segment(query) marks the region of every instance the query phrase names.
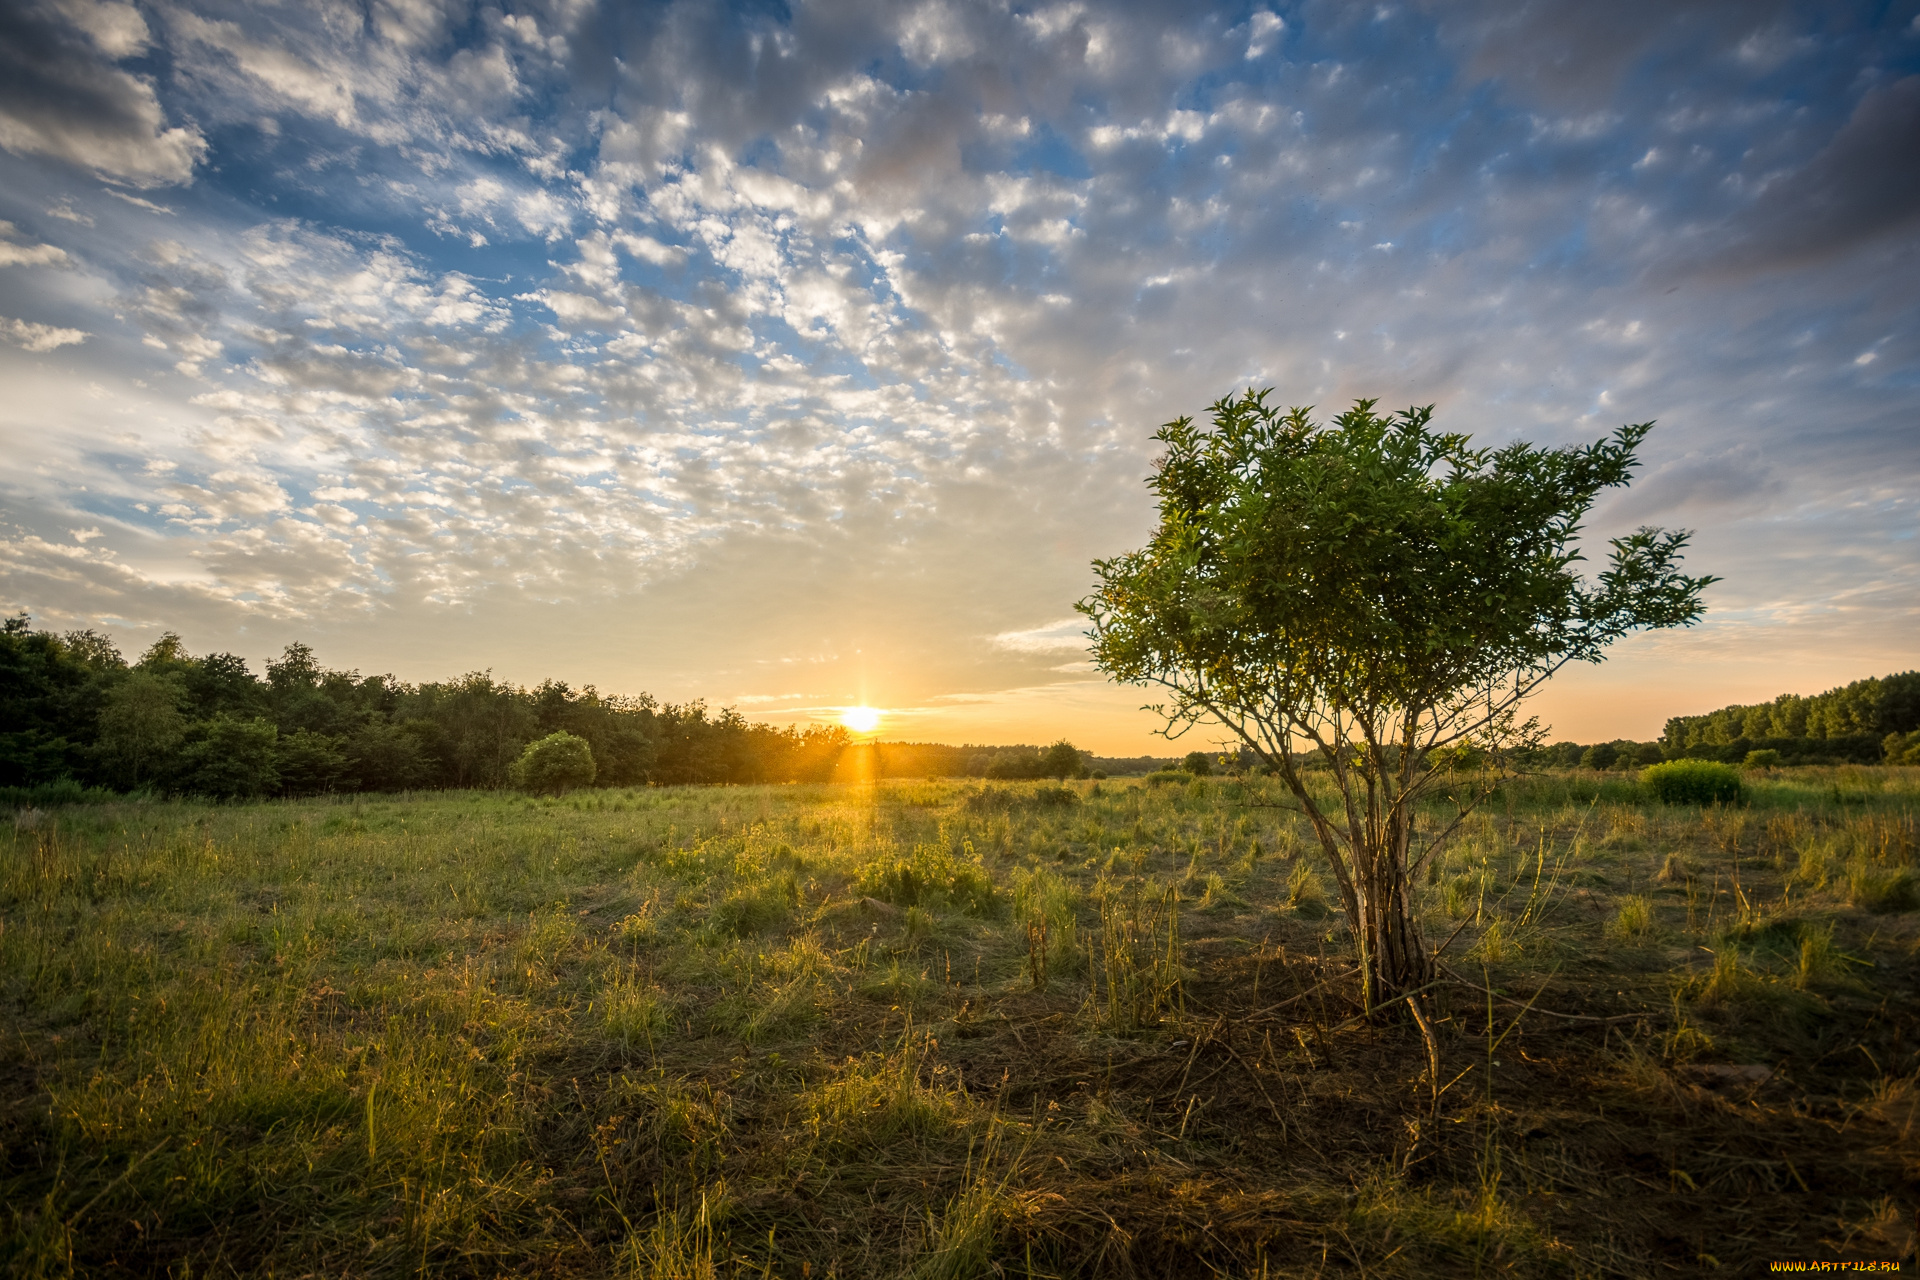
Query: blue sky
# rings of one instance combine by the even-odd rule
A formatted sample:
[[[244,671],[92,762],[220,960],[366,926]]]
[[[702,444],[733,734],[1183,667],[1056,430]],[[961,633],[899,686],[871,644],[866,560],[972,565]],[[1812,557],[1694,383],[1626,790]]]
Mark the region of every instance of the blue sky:
[[[1594,514],[1595,537],[1650,523],[1697,529],[1692,566],[1721,576],[1702,627],[1627,642],[1605,666],[1564,676],[1540,707],[1565,737],[1653,736],[1664,716],[1913,666],[1920,610],[1915,483],[1920,467],[1920,3],[1888,4],[816,4],[116,3],[46,0],[0,11],[0,606],[55,627],[103,626],[134,651],[165,630],[258,660],[301,638],[333,664],[426,679],[478,668],[736,705],[755,718],[803,720],[858,701],[893,708],[888,735],[1153,749],[1140,696],[1087,669],[1070,605],[1091,586],[1090,560],[1139,545],[1152,523],[1144,478],[1156,425],[1248,384],[1331,410],[1358,396],[1437,405],[1437,422],[1487,441],[1575,442],[1657,418],[1637,484]]]

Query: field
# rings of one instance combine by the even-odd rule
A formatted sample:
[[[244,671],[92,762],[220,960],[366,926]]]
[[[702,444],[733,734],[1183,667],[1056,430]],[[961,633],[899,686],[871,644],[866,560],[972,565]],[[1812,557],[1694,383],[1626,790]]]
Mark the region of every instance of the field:
[[[857,1277],[1761,1274],[1773,1260],[1912,1260],[1920,1174],[1920,936],[1915,907],[1920,770],[1842,767],[1751,773],[1744,807],[1706,810],[1652,805],[1626,777],[1577,772],[1508,782],[1419,879],[1430,943],[1448,943],[1431,1044],[1405,1016],[1365,1019],[1320,857],[1275,795],[1229,780],[637,789],[538,799],[470,792],[233,806],[134,802],[18,813],[0,869],[0,1238],[6,1268],[18,1275]]]

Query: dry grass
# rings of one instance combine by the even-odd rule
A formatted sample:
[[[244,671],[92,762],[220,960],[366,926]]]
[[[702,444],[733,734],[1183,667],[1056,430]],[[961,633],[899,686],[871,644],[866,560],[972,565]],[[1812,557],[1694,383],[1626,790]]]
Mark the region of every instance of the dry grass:
[[[951,784],[600,792],[549,802],[477,794],[252,806],[124,805],[21,815],[0,864],[0,988],[11,1022],[0,1052],[0,1254],[10,1274],[738,1276],[1554,1275],[1749,1274],[1773,1259],[1891,1258],[1911,1249],[1920,1068],[1914,883],[1916,770],[1804,770],[1753,778],[1750,809],[1702,812],[1643,805],[1627,780],[1574,774],[1509,784],[1422,876],[1421,908],[1462,981],[1431,994],[1437,1063],[1412,1024],[1360,1018],[1343,925],[1302,830],[1239,783],[993,789]]]

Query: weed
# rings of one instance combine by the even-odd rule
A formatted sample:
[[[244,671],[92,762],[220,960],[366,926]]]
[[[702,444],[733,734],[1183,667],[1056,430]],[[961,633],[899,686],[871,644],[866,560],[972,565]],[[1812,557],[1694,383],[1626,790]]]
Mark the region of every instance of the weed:
[[[672,1010],[662,991],[656,986],[642,984],[630,978],[622,978],[602,990],[598,1003],[602,1024],[610,1040],[630,1048],[645,1047],[650,1049],[669,1027]]]
[[[1834,946],[1834,924],[1830,922],[1822,928],[1803,930],[1800,936],[1797,964],[1791,983],[1797,988],[1804,990],[1822,981],[1847,977],[1847,958]]]
[[[1306,857],[1295,859],[1289,873],[1287,884],[1286,906],[1309,918],[1318,918],[1327,914],[1327,897],[1318,874]]]
[[[1133,879],[1121,885],[1105,883],[1096,887],[1099,927],[1097,943],[1089,958],[1090,1000],[1096,1023],[1113,1030],[1130,1031],[1154,1026],[1180,1006],[1183,974],[1177,891]]]
[[[1606,933],[1615,939],[1628,942],[1640,942],[1649,939],[1654,933],[1653,903],[1651,899],[1643,895],[1635,895],[1622,899],[1612,919],[1608,921]]]
[[[1877,913],[1891,913],[1911,911],[1920,906],[1920,887],[1913,872],[1906,868],[1884,868],[1857,857],[1850,861],[1846,869],[1847,900],[1851,905]]]
[[[995,915],[1001,903],[989,874],[976,860],[961,859],[945,848],[919,844],[909,857],[877,860],[862,869],[855,885],[857,892],[900,906],[943,906],[977,916]]]
[[[1667,854],[1656,876],[1657,881],[1666,884],[1690,884],[1697,874],[1694,868],[1678,851]]]

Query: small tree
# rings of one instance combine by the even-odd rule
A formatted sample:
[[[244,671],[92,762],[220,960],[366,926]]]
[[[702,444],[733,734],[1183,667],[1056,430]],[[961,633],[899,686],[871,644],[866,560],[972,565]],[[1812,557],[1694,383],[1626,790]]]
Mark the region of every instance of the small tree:
[[[1061,780],[1081,776],[1084,771],[1084,765],[1079,752],[1068,740],[1062,739],[1057,741],[1041,755],[1041,775]]]
[[[1090,618],[1095,662],[1118,680],[1165,687],[1172,699],[1158,706],[1170,738],[1201,722],[1225,726],[1257,761],[1278,775],[1310,823],[1327,858],[1357,947],[1368,1006],[1428,982],[1433,967],[1410,902],[1409,878],[1447,833],[1414,847],[1414,805],[1464,760],[1501,761],[1510,750],[1539,745],[1537,722],[1517,720],[1520,703],[1568,661],[1598,661],[1607,645],[1637,628],[1689,625],[1702,613],[1700,591],[1714,579],[1683,577],[1677,565],[1688,535],[1645,528],[1613,542],[1609,566],[1590,584],[1575,572],[1580,521],[1602,490],[1627,483],[1649,423],[1629,426],[1586,448],[1469,448],[1468,436],[1431,430],[1431,406],[1380,416],[1365,399],[1324,427],[1299,408],[1282,413],[1254,391],[1213,404],[1211,432],[1181,417],[1155,436],[1167,449],[1150,481],[1161,521],[1145,549],[1094,564],[1100,587],[1077,607]],[[1327,764],[1336,801],[1311,791],[1304,765],[1314,755]]]
[[[559,794],[571,787],[590,785],[596,776],[596,767],[588,741],[563,731],[558,731],[529,744],[511,767],[510,779],[516,787],[529,792]]]
[[[1186,755],[1181,766],[1184,770],[1198,777],[1209,776],[1213,771],[1211,758],[1207,753],[1200,751],[1193,751]]]

